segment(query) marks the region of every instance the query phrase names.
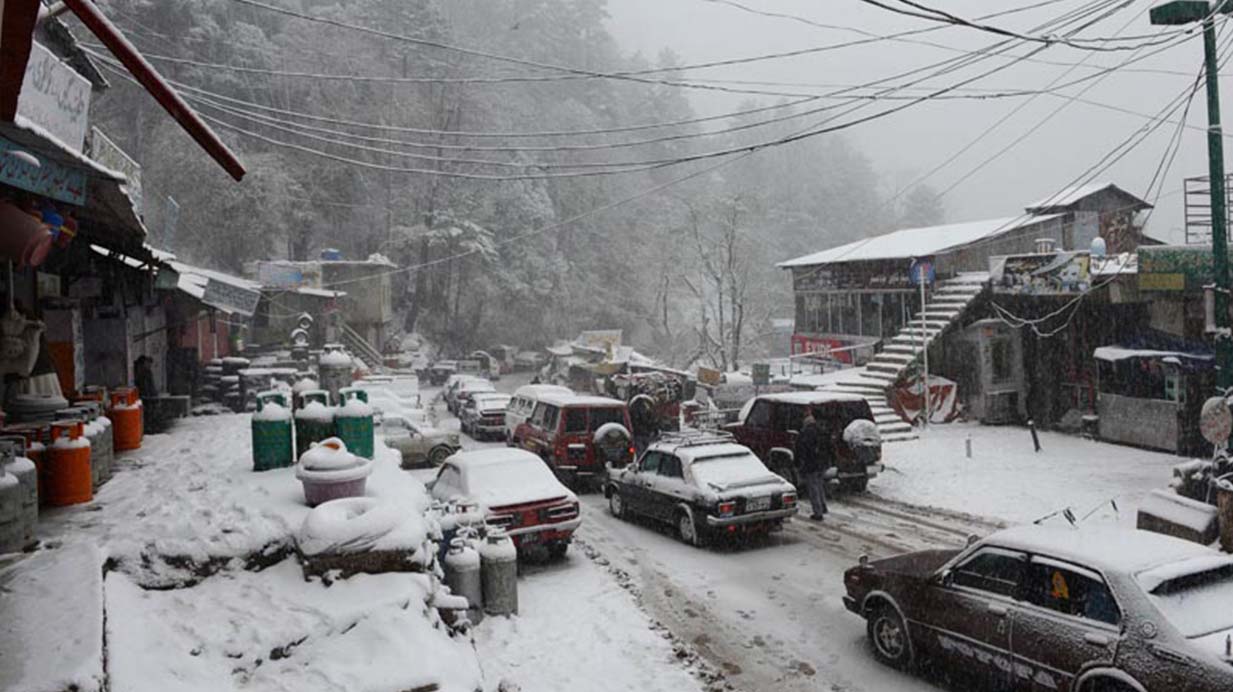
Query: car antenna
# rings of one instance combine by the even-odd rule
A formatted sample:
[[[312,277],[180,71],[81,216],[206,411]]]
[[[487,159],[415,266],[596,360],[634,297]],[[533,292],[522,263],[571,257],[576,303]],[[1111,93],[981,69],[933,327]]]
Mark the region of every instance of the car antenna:
[[[1070,524],[1073,527],[1077,526],[1077,521],[1075,516],[1070,507],[1067,507],[1043,516],[1031,522],[1035,525],[1040,525],[1044,522],[1059,515],[1066,519]]]
[[[1085,521],[1106,505],[1108,505],[1112,507],[1115,513],[1120,515],[1120,510],[1114,497],[1098,504],[1091,510],[1084,515],[1079,521],[1081,522]]]

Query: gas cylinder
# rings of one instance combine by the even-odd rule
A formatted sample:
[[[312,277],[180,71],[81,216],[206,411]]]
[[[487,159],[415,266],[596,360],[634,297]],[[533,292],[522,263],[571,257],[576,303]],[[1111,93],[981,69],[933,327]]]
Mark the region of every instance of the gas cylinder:
[[[58,421],[52,424],[53,441],[47,454],[47,487],[48,503],[54,506],[63,506],[87,502],[92,499],[90,444],[83,434],[83,425],[78,421]]]
[[[111,406],[108,414],[112,421],[113,433],[113,449],[117,452],[137,449],[141,447],[142,435],[142,406],[140,400],[130,401],[129,391],[125,388],[116,390],[111,393]]]
[[[334,429],[334,409],[328,405],[330,395],[327,391],[319,389],[301,392],[301,408],[294,413],[296,455],[297,459],[315,443],[335,436]]]
[[[486,537],[479,550],[481,560],[483,611],[490,615],[509,615],[518,613],[517,580],[517,550],[512,540],[499,528],[490,528]]]
[[[18,552],[24,547],[23,532],[24,527],[21,518],[21,513],[23,492],[20,482],[17,477],[7,471],[5,465],[0,464],[0,553]]]
[[[335,412],[335,427],[337,436],[342,439],[350,451],[365,458],[372,459],[374,454],[374,433],[373,410],[369,405],[367,391],[354,387],[345,387],[338,390],[342,404]]]
[[[466,598],[468,602],[468,618],[472,624],[479,624],[483,617],[483,587],[481,575],[481,559],[479,554],[466,538],[456,537],[450,541],[450,547],[444,559],[445,580],[452,594]]]
[[[332,402],[342,404],[339,390],[350,385],[352,381],[352,373],[354,365],[351,357],[346,354],[341,344],[326,344],[318,362],[318,370],[321,387],[330,392]]]
[[[257,411],[252,414],[251,425],[252,432],[253,470],[260,471],[291,466],[295,462],[292,427],[292,413],[287,407],[287,398],[281,391],[264,391],[256,395]]]
[[[26,457],[26,439],[20,435],[0,435],[0,455],[9,473],[17,478],[23,492],[22,496],[20,520],[22,527],[23,547],[33,544],[38,518],[39,490],[38,483],[38,472],[34,462]]]

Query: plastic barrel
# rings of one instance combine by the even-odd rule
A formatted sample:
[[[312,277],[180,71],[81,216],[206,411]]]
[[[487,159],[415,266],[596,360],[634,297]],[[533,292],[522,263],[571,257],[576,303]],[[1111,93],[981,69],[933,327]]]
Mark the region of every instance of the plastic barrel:
[[[374,423],[372,409],[367,405],[368,395],[366,391],[352,387],[339,389],[339,395],[343,404],[335,413],[335,427],[337,436],[345,443],[349,451],[364,458],[372,459],[374,455]]]
[[[329,407],[329,393],[323,389],[301,392],[301,408],[295,412],[295,446],[297,459],[314,444],[335,436],[335,422],[333,416],[334,409]],[[328,418],[316,407],[310,407],[314,403],[319,404],[329,412]]]
[[[111,409],[109,413],[113,429],[113,449],[117,452],[137,449],[141,447],[142,437],[142,411],[141,402],[130,403],[128,393],[122,390],[118,390],[111,393]]]
[[[93,496],[91,477],[90,448],[89,443],[82,434],[82,423],[75,421],[59,421],[52,424],[53,441],[47,452],[47,486],[48,503],[53,506],[66,506],[90,501]]]
[[[292,416],[287,404],[286,398],[282,393],[268,391],[257,394],[257,411],[251,420],[253,457],[253,471],[260,471],[289,467],[294,463],[295,455],[293,436]]]

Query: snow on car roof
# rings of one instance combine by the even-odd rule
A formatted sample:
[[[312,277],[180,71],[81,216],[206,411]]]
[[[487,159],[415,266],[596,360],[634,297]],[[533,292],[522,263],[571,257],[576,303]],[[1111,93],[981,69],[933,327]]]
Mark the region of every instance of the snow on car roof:
[[[665,445],[667,451],[673,451],[681,460],[683,464],[688,465],[695,462],[711,458],[752,455],[752,450],[740,444],[719,442],[719,443],[690,446],[682,446],[674,447],[670,442]]]
[[[582,395],[571,392],[567,394],[556,392],[549,392],[540,396],[539,401],[545,403],[556,406],[624,406],[625,402],[612,398],[588,395]]]
[[[519,461],[533,461],[542,464],[542,459],[534,454],[525,450],[514,448],[491,448],[458,452],[451,456],[446,463],[454,465],[463,470],[473,469]]]
[[[863,396],[857,394],[831,391],[798,391],[761,395],[757,399],[785,403],[803,405],[813,405],[825,403],[866,401]]]
[[[520,387],[515,391],[515,396],[536,397],[540,397],[552,394],[563,395],[572,395],[573,391],[561,385],[541,384],[532,384]]]
[[[1212,549],[1202,545],[1152,532],[1130,529],[1051,527],[1028,525],[1009,529],[993,534],[986,540],[987,544],[1064,559],[1095,568],[1128,574],[1167,564],[1213,554]]]

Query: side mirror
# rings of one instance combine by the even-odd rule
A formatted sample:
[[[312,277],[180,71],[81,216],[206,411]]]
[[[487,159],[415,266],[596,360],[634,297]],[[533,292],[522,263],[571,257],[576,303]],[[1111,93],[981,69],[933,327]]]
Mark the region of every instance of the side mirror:
[[[953,585],[953,574],[951,570],[945,570],[939,574],[937,580],[940,585],[944,587],[949,587]]]

